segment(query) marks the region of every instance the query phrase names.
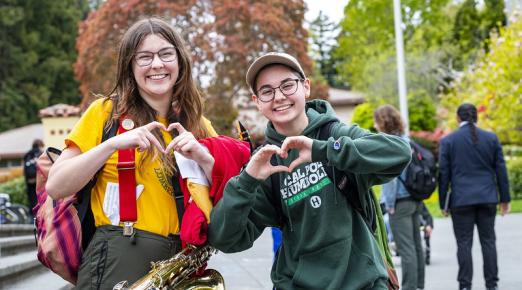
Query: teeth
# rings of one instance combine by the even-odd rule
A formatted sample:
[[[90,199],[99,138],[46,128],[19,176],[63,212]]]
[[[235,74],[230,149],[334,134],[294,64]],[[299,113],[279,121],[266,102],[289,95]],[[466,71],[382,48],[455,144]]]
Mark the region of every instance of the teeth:
[[[165,74],[158,74],[160,75],[155,75],[147,76],[150,78],[154,80],[165,78],[167,75]]]
[[[287,109],[291,107],[291,105],[284,105],[286,106],[282,106],[274,109],[274,111],[282,111]]]

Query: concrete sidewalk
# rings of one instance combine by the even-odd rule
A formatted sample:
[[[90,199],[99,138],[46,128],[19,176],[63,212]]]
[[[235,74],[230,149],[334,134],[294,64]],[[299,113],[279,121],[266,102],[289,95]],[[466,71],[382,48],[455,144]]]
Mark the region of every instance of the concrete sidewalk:
[[[254,247],[245,252],[233,254],[226,254],[220,253],[211,259],[209,266],[221,272],[225,279],[227,289],[234,290],[252,290],[271,289],[270,275],[269,271],[272,263],[271,237],[270,230],[265,230],[262,236],[255,242]],[[522,229],[522,214],[511,214],[505,217],[497,216],[496,223],[498,261],[499,265],[499,290],[522,290]],[[458,284],[456,280],[458,269],[456,254],[456,244],[450,218],[435,219],[435,227],[431,243],[431,265],[426,267],[426,279],[425,290],[458,290]],[[473,249],[474,267],[473,290],[485,290],[482,268],[482,257],[476,229]],[[393,258],[397,267],[400,281],[400,260],[398,256]]]
[[[252,248],[241,253],[229,254],[219,253],[212,257],[208,267],[216,269],[224,276],[227,290],[252,290],[271,289],[272,285],[270,281],[270,270],[272,262],[272,242],[270,230],[266,230],[261,237],[257,240]],[[522,290],[522,267],[520,263],[522,259],[522,214],[512,214],[505,217],[498,216],[496,222],[497,244],[500,277],[499,290]],[[458,289],[456,278],[458,269],[456,257],[456,246],[450,218],[435,219],[435,227],[431,243],[432,249],[431,264],[426,269],[426,285],[425,290],[449,290]],[[54,274],[45,275],[45,282],[41,278],[34,281],[29,280],[12,289],[25,289],[54,290],[62,279]],[[477,233],[475,238],[473,251],[474,263],[474,277],[473,282],[474,290],[485,290],[482,269],[482,258]],[[394,257],[394,261],[397,265],[400,278],[400,261],[399,257]]]

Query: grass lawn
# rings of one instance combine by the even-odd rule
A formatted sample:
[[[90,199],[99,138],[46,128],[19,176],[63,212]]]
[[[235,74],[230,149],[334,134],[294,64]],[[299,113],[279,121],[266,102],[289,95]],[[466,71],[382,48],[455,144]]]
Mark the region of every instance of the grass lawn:
[[[443,217],[439,206],[438,196],[438,192],[436,192],[427,200],[425,200],[425,203],[428,209],[434,218],[439,218]],[[511,213],[521,213],[522,211],[522,200],[512,200],[511,203]],[[381,186],[374,186],[373,188],[378,198],[379,199],[380,199],[381,191]]]

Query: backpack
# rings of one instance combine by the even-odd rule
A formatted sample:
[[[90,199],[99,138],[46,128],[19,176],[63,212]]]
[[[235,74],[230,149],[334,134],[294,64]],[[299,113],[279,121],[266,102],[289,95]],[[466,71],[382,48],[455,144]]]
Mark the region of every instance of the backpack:
[[[104,168],[100,169],[90,182],[75,194],[61,199],[53,200],[45,190],[46,183],[50,169],[55,161],[62,152],[58,149],[49,146],[36,162],[37,167],[36,186],[37,203],[33,210],[35,229],[35,237],[37,245],[37,257],[42,264],[69,282],[76,284],[78,270],[81,263],[82,253],[87,247],[95,232],[94,218],[90,206],[90,199],[91,189],[95,185],[97,175]],[[119,122],[115,122],[111,128],[103,133],[102,142],[116,135]]]
[[[410,145],[412,153],[412,159],[406,169],[406,177],[403,181],[402,177],[397,178],[403,183],[411,197],[416,200],[421,201],[429,198],[435,190],[437,186],[437,166],[435,158],[431,151],[412,141],[410,141]]]
[[[329,178],[334,181],[338,188],[346,197],[351,205],[355,210],[361,216],[378,243],[379,249],[382,255],[386,270],[388,275],[387,286],[388,290],[397,290],[400,288],[397,274],[394,267],[387,241],[387,236],[383,216],[376,197],[371,187],[366,194],[363,195],[363,200],[360,199],[355,174],[347,172],[343,172],[323,162],[323,166]],[[278,195],[280,191],[280,179],[279,174],[275,174],[271,179],[272,183],[272,190],[268,198],[272,204],[274,204],[278,215],[280,228],[286,223],[283,217],[281,199]],[[340,122],[336,120],[323,124],[319,130],[318,140],[326,140],[332,135],[331,131],[334,124]],[[272,156],[271,161],[271,165],[278,165],[276,156]],[[265,140],[265,144],[270,144]]]

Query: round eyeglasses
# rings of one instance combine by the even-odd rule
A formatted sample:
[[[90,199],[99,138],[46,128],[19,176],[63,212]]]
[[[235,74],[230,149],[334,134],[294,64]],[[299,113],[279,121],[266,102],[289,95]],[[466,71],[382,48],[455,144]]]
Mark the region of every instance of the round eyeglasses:
[[[299,81],[303,81],[300,79],[289,79],[284,81],[277,87],[264,86],[258,90],[257,95],[258,99],[262,102],[268,102],[272,101],[275,97],[276,89],[279,89],[282,94],[287,97],[293,94],[297,91]]]
[[[137,52],[135,55],[135,60],[137,64],[137,65],[142,67],[150,65],[153,61],[154,59],[154,55],[158,55],[159,59],[164,62],[171,62],[176,60],[177,58],[177,53],[175,48],[173,47],[168,47],[160,50],[156,53],[151,52],[147,51]]]

